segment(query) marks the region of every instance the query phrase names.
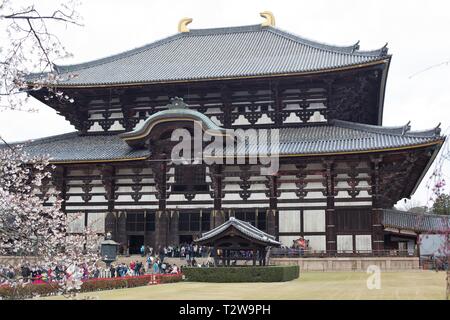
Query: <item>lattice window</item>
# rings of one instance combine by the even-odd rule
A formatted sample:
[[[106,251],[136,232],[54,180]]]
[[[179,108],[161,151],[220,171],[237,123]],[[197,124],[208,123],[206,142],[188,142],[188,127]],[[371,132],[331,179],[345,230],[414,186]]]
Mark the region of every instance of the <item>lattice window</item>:
[[[208,212],[202,212],[201,225],[202,232],[210,230],[210,213]]]
[[[359,231],[369,231],[371,226],[371,219],[370,212],[371,211],[367,210],[349,208],[347,209],[336,209],[336,219],[337,223],[336,226],[338,232]]]
[[[127,212],[126,224],[126,228],[127,232],[136,232],[151,231],[155,231],[155,212],[147,212],[144,216],[144,212]]]
[[[144,213],[140,212],[138,213],[127,213],[126,224],[126,228],[128,232],[140,232],[144,231],[144,221],[145,221],[144,217]]]
[[[173,186],[173,191],[208,191],[208,186],[206,182],[206,173],[205,166],[199,166],[201,165],[194,166],[180,165],[176,165],[175,168],[175,182]]]
[[[200,231],[200,213],[191,213],[181,212],[179,218],[179,231]]]

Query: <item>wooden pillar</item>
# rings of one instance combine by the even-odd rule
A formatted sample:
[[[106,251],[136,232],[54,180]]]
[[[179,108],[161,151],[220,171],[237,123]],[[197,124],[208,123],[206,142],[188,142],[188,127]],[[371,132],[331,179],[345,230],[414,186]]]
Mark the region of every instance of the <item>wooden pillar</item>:
[[[179,234],[178,230],[179,226],[179,210],[175,210],[170,212],[170,218],[169,233],[168,238],[169,245],[174,244],[178,244],[179,242]]]
[[[380,190],[380,169],[379,167],[382,159],[378,157],[372,159],[372,212],[371,216],[372,234],[372,250],[379,254],[381,250],[384,250],[384,236],[382,222],[382,217],[383,211],[381,207]]]
[[[223,85],[221,89],[221,98],[223,106],[223,110],[222,108],[223,114],[223,127],[226,128],[230,128],[232,123],[231,116],[231,115],[233,108],[231,102],[231,97],[230,99],[231,94],[230,90],[227,85]]]
[[[115,241],[118,241],[119,238],[117,232],[118,234],[117,225],[118,221],[118,217],[116,212],[114,212],[115,202],[116,197],[115,194],[115,167],[109,165],[105,165],[101,167],[102,184],[103,183],[105,190],[105,197],[107,201],[108,205],[108,212],[105,221],[105,233],[111,232],[112,236]]]
[[[272,92],[274,95],[275,118],[275,125],[280,126],[281,126],[283,122],[282,113],[283,106],[282,105],[282,99],[280,93],[281,89],[280,91],[279,82],[274,80]]]
[[[222,262],[223,266],[226,266],[226,249],[223,249],[221,250],[222,254]]]
[[[116,222],[116,232],[117,238],[113,239],[118,242],[124,251],[128,245],[127,240],[127,236],[126,223],[127,215],[125,211],[120,211],[115,213],[117,221]],[[122,253],[126,254],[125,250],[124,252]]]
[[[56,190],[60,192],[60,195],[63,201],[62,201],[61,205],[61,209],[65,214],[66,212],[67,189],[67,183],[66,179],[67,175],[67,168],[64,166],[57,166],[52,174],[52,179],[55,186]]]
[[[167,192],[166,194],[167,186],[167,164],[164,153],[160,159],[160,161],[153,162],[151,166],[156,185],[158,201],[158,210],[156,211],[155,222],[155,246],[157,251],[160,246],[165,246],[169,244],[168,241],[170,222],[170,212],[166,208],[166,204]]]
[[[256,262],[257,250],[255,247],[253,250],[253,266],[256,266]]]
[[[223,187],[223,183],[222,166],[220,165],[212,165],[209,167],[213,190],[214,200],[213,209],[211,213],[210,224],[210,230],[224,223],[225,221],[225,214],[222,208]]]
[[[326,191],[327,205],[325,218],[326,230],[326,250],[329,252],[336,252],[337,248],[337,240],[335,222],[335,191],[334,187],[335,185],[334,162],[326,160],[328,161],[324,161],[325,169],[325,179]]]
[[[275,236],[278,241],[279,237],[279,214],[277,209],[278,191],[278,176],[268,176],[269,181],[268,185],[269,187],[269,209],[266,214],[267,232],[268,233]]]
[[[155,223],[155,246],[157,251],[161,247],[163,247],[169,245],[169,241],[168,237],[169,233],[168,231],[170,223],[170,211],[166,210],[158,210],[157,212],[156,210]]]

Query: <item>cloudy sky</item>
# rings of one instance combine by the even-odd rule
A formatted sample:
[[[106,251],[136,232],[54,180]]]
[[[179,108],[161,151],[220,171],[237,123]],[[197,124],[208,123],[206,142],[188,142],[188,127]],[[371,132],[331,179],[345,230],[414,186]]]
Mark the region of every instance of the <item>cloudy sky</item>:
[[[362,1],[339,1],[327,0],[303,1],[261,0],[226,0],[222,1],[202,0],[189,1],[181,0],[152,1],[146,0],[112,1],[108,0],[85,0],[79,8],[84,27],[71,26],[57,29],[57,33],[74,57],[69,60],[59,61],[58,64],[68,64],[88,61],[138,47],[176,33],[178,21],[183,17],[193,17],[190,29],[258,24],[264,19],[259,17],[259,12],[267,10],[274,12],[277,27],[304,37],[326,43],[338,45],[350,45],[360,40],[361,51],[379,48],[388,42],[389,51],[393,56],[388,78],[384,108],[383,125],[402,125],[411,120],[412,130],[432,128],[440,122],[444,134],[450,133],[450,42],[448,34],[450,30],[450,2],[445,0],[419,1],[390,1],[386,0]],[[39,113],[9,112],[0,112],[0,135],[9,142],[41,137],[74,131],[73,127],[48,107],[32,99],[28,102],[39,107]],[[414,202],[424,204],[429,197],[425,178],[413,198]],[[54,0],[36,1],[42,9],[50,11]],[[448,161],[443,171],[450,185],[450,166]]]

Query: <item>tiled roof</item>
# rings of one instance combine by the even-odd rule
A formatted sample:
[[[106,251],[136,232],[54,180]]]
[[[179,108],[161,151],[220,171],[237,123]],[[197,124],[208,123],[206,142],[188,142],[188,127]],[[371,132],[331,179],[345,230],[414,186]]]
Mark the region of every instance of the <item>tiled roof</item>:
[[[327,154],[339,152],[366,152],[393,149],[441,142],[445,138],[439,135],[439,129],[417,132],[409,131],[409,126],[395,127],[383,127],[335,120],[326,125],[309,126],[293,128],[279,128],[279,152],[281,156],[288,155],[306,155]],[[146,149],[132,148],[118,135],[80,135],[75,132],[66,134],[24,142],[26,151],[32,155],[43,154],[49,154],[54,162],[73,161],[84,161],[128,159],[135,159],[150,156],[150,151]],[[247,154],[252,155],[265,151],[266,144],[258,146],[250,143],[251,139],[244,144],[238,144],[236,152],[237,155],[245,155],[247,150]],[[227,151],[226,156],[234,154]]]
[[[88,135],[82,136],[75,132],[60,135],[33,140],[16,143],[24,146],[24,151],[32,156],[39,155],[49,155],[53,162],[78,161],[81,162],[103,160],[131,160],[139,158],[148,157],[150,153],[148,150],[136,150],[129,147],[128,144],[116,135]]]
[[[115,55],[81,64],[62,66],[54,66],[63,79],[59,85],[72,86],[88,86],[118,84],[148,83],[216,79],[312,72],[363,65],[385,60],[389,58],[386,47],[372,51],[360,51],[358,43],[343,47],[327,45],[300,37],[273,27],[263,27],[259,24],[250,26],[191,30],[190,32],[180,33],[138,48]],[[29,77],[30,82],[37,80],[41,75],[34,74]]]
[[[230,217],[230,219],[221,225],[207,232],[203,233],[201,237],[195,241],[200,242],[208,240],[232,227],[234,227],[241,232],[247,236],[256,240],[264,242],[268,245],[279,246],[282,244],[274,239],[275,237],[260,230],[255,227],[248,222],[243,221],[235,218],[236,217]]]
[[[361,124],[337,120],[333,120],[327,125],[323,125],[309,126],[297,128],[281,128],[279,132],[279,155],[289,155],[293,154],[302,155],[308,155],[323,154],[341,152],[364,152],[374,150],[380,150],[411,146],[435,142],[443,139],[439,134],[440,130],[438,128],[425,131],[409,131],[409,126],[395,127],[386,127]],[[257,146],[248,142],[237,146],[237,155],[251,154],[266,151],[267,144]]]
[[[419,214],[403,211],[388,209],[383,210],[383,218],[382,223],[385,228],[392,228],[405,230],[409,230],[419,232],[423,232],[438,233],[448,231],[450,230],[450,217],[443,215],[423,214]]]

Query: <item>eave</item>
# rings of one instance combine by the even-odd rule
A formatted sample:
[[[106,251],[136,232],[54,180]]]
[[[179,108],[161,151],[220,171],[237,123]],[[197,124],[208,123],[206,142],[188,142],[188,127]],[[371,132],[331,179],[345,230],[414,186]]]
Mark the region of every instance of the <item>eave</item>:
[[[203,82],[218,81],[241,80],[246,79],[262,79],[260,80],[285,77],[299,77],[322,74],[326,74],[360,69],[378,65],[389,64],[390,58],[390,54],[375,61],[342,67],[327,69],[316,70],[301,72],[284,73],[261,75],[254,75],[230,77],[208,78],[190,79],[163,81],[151,81],[147,82],[143,81],[139,82],[113,83],[91,84],[73,84],[73,85],[61,83],[55,84],[48,86],[53,88],[82,89],[108,88],[127,87],[134,87],[167,84],[199,83]],[[29,89],[33,88],[33,82],[28,82]]]

